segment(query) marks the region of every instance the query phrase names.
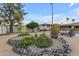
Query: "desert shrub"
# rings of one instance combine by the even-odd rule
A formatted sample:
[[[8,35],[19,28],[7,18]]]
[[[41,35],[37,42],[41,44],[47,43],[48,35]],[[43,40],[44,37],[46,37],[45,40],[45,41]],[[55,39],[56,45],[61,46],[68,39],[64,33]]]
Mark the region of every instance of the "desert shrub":
[[[55,24],[53,24],[51,28],[52,32],[59,32],[60,28],[59,29],[59,25]]]
[[[25,36],[30,35],[30,34],[26,32],[27,33],[21,33],[17,36]]]
[[[41,34],[43,35],[41,35],[38,37],[37,38],[35,44],[38,48],[47,48],[51,46],[53,42],[52,40],[45,35]]]
[[[34,45],[39,48],[46,48],[50,47],[53,43],[53,40],[52,40],[45,35],[43,34],[38,36],[37,35],[33,36],[26,36],[23,38],[22,39],[20,42],[19,47],[22,48],[27,48],[33,45]]]
[[[19,29],[20,33],[24,33],[28,31],[27,30],[26,26],[21,25]]]
[[[35,41],[34,37],[30,36],[28,37],[24,37],[21,41],[19,45],[19,47],[23,48],[27,48],[32,45],[34,44],[34,39]]]
[[[53,24],[51,28],[51,37],[55,39],[59,38],[58,37],[58,33],[60,29],[59,25],[57,24]]]

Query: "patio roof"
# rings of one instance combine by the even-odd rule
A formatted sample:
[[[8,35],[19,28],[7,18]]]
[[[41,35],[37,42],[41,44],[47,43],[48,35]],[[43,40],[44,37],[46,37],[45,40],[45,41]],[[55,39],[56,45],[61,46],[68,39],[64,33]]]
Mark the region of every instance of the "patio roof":
[[[72,24],[61,24],[63,25],[59,25],[62,26],[72,26]]]
[[[70,23],[64,24],[60,24],[60,26],[70,26],[75,25],[79,25],[79,22],[73,22],[75,23]]]

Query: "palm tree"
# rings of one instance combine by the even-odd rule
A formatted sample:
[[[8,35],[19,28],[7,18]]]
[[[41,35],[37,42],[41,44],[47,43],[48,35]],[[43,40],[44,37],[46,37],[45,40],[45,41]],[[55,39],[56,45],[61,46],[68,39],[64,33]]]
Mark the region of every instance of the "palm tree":
[[[76,21],[74,20],[76,19],[72,19],[72,22]]]
[[[75,20],[76,19],[72,19],[73,24]],[[72,25],[72,29],[74,29],[74,25]]]
[[[66,19],[67,23],[69,20],[68,16]]]

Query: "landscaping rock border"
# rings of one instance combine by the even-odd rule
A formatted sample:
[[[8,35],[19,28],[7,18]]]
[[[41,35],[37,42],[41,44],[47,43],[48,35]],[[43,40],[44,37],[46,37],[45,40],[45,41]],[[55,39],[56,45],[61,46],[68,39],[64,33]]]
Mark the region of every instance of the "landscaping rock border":
[[[18,45],[20,41],[21,40],[14,40],[10,39],[8,42],[8,44],[12,45],[13,47],[13,51],[18,54],[22,56],[69,56],[71,51],[72,51],[69,45],[70,44],[66,44],[68,43],[62,38],[59,38],[58,36],[57,40],[61,43],[62,43],[62,48],[60,49],[61,48],[51,49],[53,48],[49,49],[45,49],[42,51],[38,53],[34,53],[30,48],[26,48],[28,49],[18,47]]]

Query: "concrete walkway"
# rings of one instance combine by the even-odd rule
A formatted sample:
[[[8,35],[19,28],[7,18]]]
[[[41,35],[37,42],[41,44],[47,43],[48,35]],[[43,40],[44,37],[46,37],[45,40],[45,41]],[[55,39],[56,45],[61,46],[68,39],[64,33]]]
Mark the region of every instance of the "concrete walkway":
[[[71,37],[61,36],[62,37],[65,39],[70,46],[72,50],[71,54],[69,55],[74,56],[79,56],[79,36],[75,36],[70,38]]]
[[[12,46],[8,45],[7,43],[8,39],[9,39],[18,35],[19,34],[10,34],[8,35],[0,35],[0,56],[19,56],[17,54],[12,51]]]

